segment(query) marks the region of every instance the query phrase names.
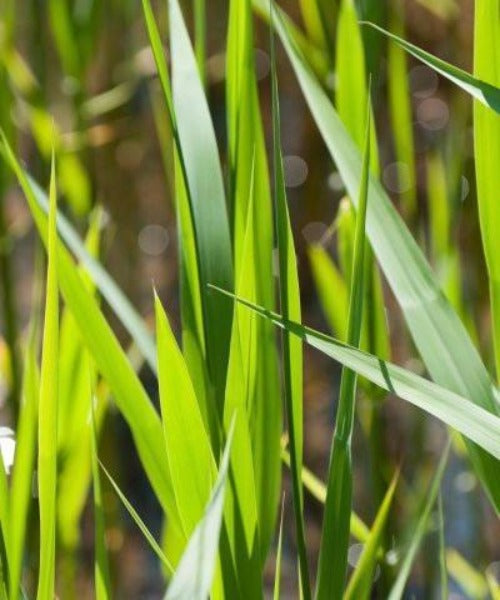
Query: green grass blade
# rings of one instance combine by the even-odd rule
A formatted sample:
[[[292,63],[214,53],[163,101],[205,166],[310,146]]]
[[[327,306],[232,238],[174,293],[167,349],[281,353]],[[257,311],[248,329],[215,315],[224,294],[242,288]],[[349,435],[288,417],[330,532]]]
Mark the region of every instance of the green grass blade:
[[[158,356],[158,365],[160,400],[163,427],[168,459],[176,501],[186,537],[190,536],[200,519],[209,496],[216,474],[216,467],[208,436],[184,358],[177,344],[161,302],[155,292],[155,304]]]
[[[494,113],[477,101],[474,104],[474,143],[477,195],[483,245],[489,279],[492,319],[492,328],[497,382],[500,382],[500,257],[498,237],[498,230],[500,226],[500,212],[498,208],[498,191],[500,184],[500,171],[498,167],[500,159],[500,115]],[[500,86],[500,21],[499,17],[500,3],[496,0],[486,0],[475,3],[474,56],[474,75],[486,79],[492,84]],[[500,111],[497,105],[497,113]]]
[[[88,290],[67,250],[59,240],[58,249],[58,266],[59,284],[67,306],[71,311],[79,328],[83,340],[94,360],[99,371],[107,381],[113,393],[114,400],[130,427],[144,468],[162,506],[169,515],[173,526],[179,526],[178,515],[167,462],[161,422],[133,368],[100,310],[96,301]],[[4,140],[4,149],[9,163],[15,172],[27,200],[36,225],[43,242],[47,244],[47,221],[45,215],[37,209],[38,205],[29,182],[10,148]]]
[[[57,235],[56,221],[57,197],[55,174],[55,160],[53,156],[52,163],[49,199],[50,204],[47,236],[48,242],[47,248],[48,260],[45,313],[40,381],[38,433],[38,485],[40,520],[40,560],[37,596],[38,600],[50,600],[54,597],[55,579],[56,529],[57,442],[58,353],[59,321]]]
[[[477,100],[494,111],[500,114],[500,89],[488,82],[483,81],[471,75],[465,71],[438,58],[394,34],[373,23],[365,22],[363,24],[370,26],[386,36],[412,55],[461,88]]]
[[[427,262],[379,183],[372,178],[370,184],[367,221],[367,233],[379,263],[403,311],[414,341],[433,379],[438,383],[466,397],[486,410],[498,415],[500,408],[495,398],[491,379],[462,323],[445,298]],[[275,25],[298,78],[300,85],[319,128],[343,178],[350,195],[356,199],[361,163],[359,153],[322,88],[301,57],[289,34],[284,21],[277,19]],[[500,511],[500,480],[498,476],[498,462],[468,442],[468,451],[477,474],[496,509]]]
[[[95,594],[96,600],[109,600],[112,596],[111,580],[109,568],[109,563],[105,537],[105,523],[102,490],[99,470],[97,429],[95,419],[94,407],[92,405],[91,414],[91,459],[93,490],[94,520],[95,552],[94,570],[95,582]]]
[[[282,559],[283,528],[284,510],[285,504],[284,506],[285,497],[283,496],[281,511],[280,523],[279,527],[278,542],[276,552],[275,570],[274,577],[273,600],[280,600],[281,567]]]
[[[199,75],[194,54],[179,5],[177,0],[170,0],[169,5],[170,43],[172,62],[172,79],[173,103],[180,146],[179,150],[190,200],[193,221],[197,242],[201,297],[203,305],[208,367],[221,415],[230,340],[232,313],[232,304],[210,293],[206,287],[209,282],[231,289],[233,285],[232,253],[223,181],[216,140],[207,102]],[[204,132],[203,136],[198,135],[200,131]]]
[[[319,298],[320,304],[330,329],[335,336],[340,339],[345,340],[347,331],[348,297],[348,291],[346,283],[338,268],[330,257],[327,251],[320,244],[315,244],[308,247],[308,255],[310,263],[316,291]],[[336,290],[334,295],[330,292]]]
[[[303,486],[314,498],[323,504],[325,503],[327,490],[324,482],[314,475],[305,465],[302,470],[302,477],[301,477]],[[352,510],[350,522],[350,534],[356,539],[361,542],[366,542],[369,536],[370,530],[357,514]],[[289,454],[286,450],[282,449],[282,459],[287,466],[290,467],[290,458]]]
[[[100,468],[101,468],[120,500],[138,527],[151,548],[166,568],[169,573],[173,573],[174,569],[170,562],[163,552],[160,546],[143,521],[136,510],[128,500],[104,465],[99,461]]]
[[[381,545],[385,526],[387,521],[399,474],[400,473],[396,473],[386,493],[378,511],[375,520],[364,547],[359,561],[354,572],[349,581],[344,598],[346,600],[364,600],[369,598],[373,580],[373,575],[376,565],[378,551]]]
[[[364,147],[365,126],[365,116],[368,97],[364,47],[359,25],[356,6],[354,0],[342,0],[340,8],[337,28],[336,73],[336,87],[335,100],[338,113],[348,131],[360,150]],[[379,168],[378,152],[373,118],[370,125],[371,145],[370,151],[372,172],[377,173]]]
[[[10,581],[10,600],[18,600],[26,538],[26,532],[29,508],[32,500],[32,488],[35,460],[37,433],[37,420],[39,391],[39,372],[36,357],[37,325],[35,320],[32,325],[28,344],[25,354],[25,362],[23,384],[23,402],[20,411],[15,458],[12,475],[10,498],[10,512],[11,518],[9,555]]]
[[[88,424],[90,413],[91,390],[96,382],[90,380],[91,374],[88,353],[83,342],[75,319],[69,310],[65,307],[61,318],[59,347],[60,351],[59,370],[58,413],[58,452],[60,459],[58,467],[58,491],[57,506],[58,538],[61,548],[65,555],[62,560],[68,565],[76,563],[76,552],[80,537],[80,519],[86,503],[91,477],[91,432]],[[89,254],[95,258],[98,254],[100,221],[100,211],[95,211],[92,217],[87,235],[86,244]],[[80,269],[90,292],[94,292],[90,278]],[[74,568],[60,569],[71,572]],[[73,586],[72,580],[66,583]],[[102,418],[103,411],[98,415]],[[70,593],[66,588],[63,592]]]
[[[349,369],[344,368],[342,372],[335,427],[331,449],[329,470],[319,558],[316,596],[319,600],[341,597],[344,589],[347,566],[347,558],[352,498],[352,471],[351,442],[354,423],[356,388],[356,373]],[[362,170],[359,191],[351,282],[347,338],[349,344],[356,347],[360,344],[363,314],[365,239],[365,228],[367,208],[370,159],[370,103],[368,99],[365,117],[366,128]]]
[[[207,503],[203,517],[195,529],[190,539],[165,595],[165,600],[206,600],[210,593],[218,551],[220,533],[223,517],[224,501],[234,424],[229,430],[225,448],[219,467],[219,472],[208,503]]]
[[[228,150],[230,166],[230,211],[232,218],[236,286],[246,285],[253,279],[253,290],[247,289],[246,296],[269,308],[275,306],[275,282],[272,271],[273,261],[273,217],[268,165],[255,68],[255,52],[251,0],[232,0],[230,4],[226,56],[226,83]],[[279,442],[282,426],[282,408],[279,391],[279,371],[274,332],[269,328],[269,324],[250,318],[253,338],[252,343],[254,357],[251,362],[242,361],[243,369],[252,367],[248,404],[251,408],[249,424],[252,442],[261,549],[262,556],[266,555],[274,533],[279,503],[281,470],[279,454]],[[245,256],[247,242],[252,244],[251,256]],[[239,310],[235,313],[241,319],[249,321]],[[248,214],[251,205],[253,214]]]
[[[291,469],[295,523],[299,556],[301,591],[303,598],[307,600],[311,594],[304,525],[302,489],[300,478],[302,470],[303,450],[303,366],[302,345],[300,340],[291,338],[288,332],[284,331],[282,335],[283,359],[284,393],[290,444]],[[278,245],[279,267],[279,291],[281,311],[286,319],[301,320],[300,293],[296,258],[285,188],[283,161],[281,151],[280,117],[278,98],[278,88],[273,31],[271,37],[273,134],[275,193],[275,216]]]
[[[443,505],[441,491],[438,496],[438,525],[439,547],[438,551],[439,553],[438,558],[439,564],[440,588],[441,598],[446,600],[449,596],[448,579],[446,564],[446,554],[445,537],[444,524]]]
[[[309,344],[380,387],[424,410],[458,431],[464,436],[475,443],[491,456],[500,459],[500,418],[458,394],[400,367],[364,352],[300,324],[284,320],[280,316],[237,297],[239,302],[271,321],[279,327],[286,328]],[[234,297],[233,293],[228,296]]]
[[[412,566],[421,542],[427,529],[429,518],[436,501],[447,462],[449,453],[450,443],[448,442],[438,465],[434,476],[432,480],[417,522],[416,528],[412,532],[412,536],[404,557],[394,584],[389,593],[388,600],[399,600],[403,595],[405,586],[411,571]]]
[[[89,253],[77,232],[65,216],[59,211],[57,218],[58,233],[68,247],[94,282],[100,292],[128,332],[147,361],[151,369],[156,370],[156,349],[151,335],[141,317],[120,288],[102,265]],[[26,184],[30,186],[34,202],[29,205],[35,219],[42,219],[42,215],[48,213],[48,199],[45,193],[35,181],[28,176],[23,175]]]
[[[225,525],[238,579],[242,588],[253,597],[260,596],[261,560],[259,553],[258,503],[251,434],[251,416],[254,405],[257,369],[257,324],[254,316],[235,306],[235,313],[233,319],[232,332],[224,408],[224,428],[228,431],[234,419],[234,430],[230,463],[230,477],[231,485],[228,490],[225,514]],[[256,295],[255,249],[256,235],[254,224],[254,199],[252,178],[244,245],[241,257],[242,271],[236,288],[243,291],[251,297]],[[226,589],[227,595],[231,595],[231,591]]]

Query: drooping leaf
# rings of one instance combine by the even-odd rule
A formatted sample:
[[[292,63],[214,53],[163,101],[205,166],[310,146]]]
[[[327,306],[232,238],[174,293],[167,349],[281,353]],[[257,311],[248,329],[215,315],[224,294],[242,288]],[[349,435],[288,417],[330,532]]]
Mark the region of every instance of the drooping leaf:
[[[386,390],[420,408],[439,419],[444,423],[460,432],[464,437],[474,442],[495,459],[500,459],[500,418],[475,404],[470,400],[417,375],[410,371],[351,347],[346,344],[303,325],[291,321],[285,322],[281,316],[250,303],[241,298],[236,298],[239,302],[271,321],[279,327],[286,328],[312,346]],[[233,293],[228,296],[234,297]]]
[[[460,87],[465,91],[484,105],[500,114],[500,89],[491,83],[484,81],[473,76],[459,68],[425,51],[411,43],[373,23],[365,22],[364,24],[372,27],[389,38],[415,57]],[[498,16],[494,13],[494,19]]]

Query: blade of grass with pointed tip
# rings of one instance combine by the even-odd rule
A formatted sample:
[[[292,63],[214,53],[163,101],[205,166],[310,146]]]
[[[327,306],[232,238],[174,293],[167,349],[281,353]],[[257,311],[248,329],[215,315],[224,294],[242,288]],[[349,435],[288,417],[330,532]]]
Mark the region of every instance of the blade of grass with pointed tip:
[[[151,548],[166,568],[169,573],[173,573],[174,570],[170,562],[163,552],[161,548],[137,512],[108,471],[99,460],[99,465],[122,503],[131,517],[138,527]]]
[[[351,442],[354,423],[356,388],[356,373],[349,369],[343,368],[342,372],[334,433],[331,448],[330,461],[319,557],[316,594],[316,599],[340,598],[343,594],[346,575],[350,520],[352,505],[352,469]],[[359,189],[351,280],[347,340],[350,345],[357,347],[360,343],[363,314],[363,302],[365,279],[364,259],[365,255],[365,227],[367,208],[370,159],[370,117],[371,107],[368,93],[365,116],[365,139],[362,171]]]
[[[97,431],[93,404],[91,399],[91,458],[93,489],[94,521],[95,551],[94,569],[95,583],[95,594],[96,600],[109,600],[112,596],[111,580],[109,568],[109,563],[105,537],[105,523],[102,490],[99,470],[98,453],[98,446]]]
[[[302,487],[300,483],[300,475],[302,471],[303,451],[303,367],[302,342],[293,338],[285,330],[282,335],[284,390],[284,395],[290,443],[291,468],[294,512],[299,557],[301,590],[302,597],[306,600],[311,596],[309,569],[307,558],[303,509]],[[283,161],[281,151],[281,135],[276,64],[273,31],[271,29],[272,98],[275,199],[275,222],[278,244],[279,270],[279,293],[281,310],[286,319],[301,320],[300,293],[296,258],[285,188]]]
[[[202,519],[194,530],[165,595],[165,600],[206,600],[210,592],[218,553],[219,539],[223,517],[224,501],[234,425],[230,425],[229,431],[224,452],[219,467],[218,475]]]
[[[429,487],[424,503],[420,512],[416,526],[412,531],[412,536],[401,565],[397,576],[388,596],[388,600],[398,600],[403,597],[404,590],[412,568],[417,552],[427,529],[429,519],[438,495],[442,478],[445,470],[449,454],[450,443],[448,441]]]
[[[59,284],[66,303],[72,312],[79,327],[80,333],[99,370],[109,384],[114,396],[115,402],[130,426],[142,463],[161,505],[169,515],[172,526],[179,527],[178,513],[173,493],[160,420],[134,370],[99,308],[96,301],[86,287],[66,248],[58,241],[58,264]],[[4,139],[5,156],[16,175],[25,195],[36,225],[43,242],[47,244],[47,220],[43,212],[38,210],[38,205],[29,182],[14,155]]]
[[[241,298],[237,298],[232,294],[227,294],[270,321],[279,327],[287,329],[301,338],[310,345],[346,366],[382,388],[420,408],[439,419],[444,423],[460,432],[465,438],[480,446],[482,450],[496,459],[500,459],[500,418],[478,406],[470,400],[398,366],[352,347],[338,340],[297,323],[283,320],[281,316],[248,302]]]
[[[389,516],[389,512],[398,479],[399,473],[396,473],[386,493],[378,511],[373,525],[365,544],[359,561],[354,572],[351,577],[344,596],[344,600],[363,600],[370,597],[370,592],[373,582],[373,575],[376,565],[378,552],[382,542],[385,524]]]
[[[229,289],[233,287],[232,255],[223,181],[216,140],[208,106],[198,72],[195,58],[180,8],[177,0],[170,0],[169,5],[170,44],[172,60],[172,97],[180,146],[179,151],[184,167],[197,243],[201,296],[203,309],[209,371],[219,405],[219,415],[222,415],[222,405],[228,357],[232,315],[232,305],[207,291],[207,283],[215,283]],[[198,135],[203,130],[203,136]]]
[[[57,441],[58,354],[59,321],[57,235],[56,221],[57,197],[55,174],[55,160],[53,155],[52,162],[49,199],[50,204],[47,237],[48,241],[47,249],[48,258],[45,313],[41,362],[38,431],[38,488],[40,519],[40,563],[37,596],[40,600],[54,597],[55,578],[56,528]]]
[[[216,476],[216,467],[208,436],[184,358],[178,346],[164,310],[158,297],[155,292],[155,307],[157,338],[160,403],[165,441],[173,488],[186,539],[190,536],[201,517]]]
[[[373,23],[366,22],[362,24],[372,27],[392,40],[405,50],[440,74],[454,83],[480,102],[494,111],[500,114],[500,89],[491,83],[483,81],[473,76],[459,68],[425,51],[411,43]],[[494,19],[498,16],[494,12]]]
[[[492,413],[498,415],[500,408],[495,398],[491,379],[462,323],[442,294],[427,262],[379,183],[373,177],[370,184],[369,203],[367,219],[367,233],[384,274],[401,307],[415,343],[433,379],[440,384],[464,396],[470,397],[474,403]],[[333,106],[296,48],[283,20],[277,18],[275,25],[294,69],[305,97],[325,141],[352,197],[356,192],[359,180],[360,162],[359,152],[340,121]],[[476,472],[495,508],[500,511],[500,480],[498,476],[498,462],[468,441],[468,451]]]
[[[226,83],[228,150],[230,161],[230,211],[232,215],[235,273],[235,285],[241,284],[243,279],[255,279],[251,295],[246,296],[271,309],[275,303],[275,283],[272,272],[273,258],[273,233],[272,204],[267,156],[257,86],[252,13],[250,0],[231,0],[227,39]],[[275,336],[268,324],[251,318],[254,338],[252,342],[255,354],[252,363],[242,362],[244,369],[254,363],[249,399],[249,424],[252,441],[261,548],[262,556],[266,555],[274,532],[279,503],[280,477],[279,439],[282,427],[282,407],[279,398],[279,372]],[[255,239],[252,243],[252,258],[244,256],[247,239],[250,235]],[[249,221],[249,205],[253,212]],[[249,223],[253,229],[247,232]],[[248,314],[242,318],[248,321]],[[235,311],[240,316],[242,311]]]
[[[500,382],[500,256],[498,236],[500,225],[500,213],[498,199],[498,191],[500,187],[500,116],[476,100],[474,106],[474,146],[477,195],[483,247],[488,271],[491,307],[492,333],[497,381]],[[495,85],[500,86],[500,4],[498,0],[484,0],[475,3],[474,50],[474,74]],[[500,101],[496,111],[500,113]],[[497,91],[500,98],[500,90]]]
[[[9,561],[10,600],[18,600],[26,535],[27,520],[32,497],[32,488],[35,460],[37,433],[37,420],[39,389],[39,373],[36,357],[37,326],[36,317],[32,324],[27,348],[24,355],[25,361],[23,383],[23,402],[20,410],[15,457],[12,474],[10,498],[10,513],[11,517]]]

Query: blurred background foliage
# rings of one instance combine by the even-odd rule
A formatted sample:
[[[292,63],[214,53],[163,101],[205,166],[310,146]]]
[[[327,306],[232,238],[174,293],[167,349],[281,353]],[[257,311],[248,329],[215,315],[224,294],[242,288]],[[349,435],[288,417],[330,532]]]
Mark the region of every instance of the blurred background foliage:
[[[2,0],[0,7],[0,125],[33,177],[45,186],[48,181],[53,138],[58,156],[60,207],[83,234],[92,217],[102,229],[100,257],[128,297],[152,323],[152,280],[178,327],[177,235],[172,200],[172,164],[168,158],[169,130],[138,0]],[[363,53],[367,72],[372,74],[373,114],[377,135],[380,179],[439,275],[446,294],[464,320],[484,359],[494,372],[487,283],[477,215],[473,157],[471,98],[372,30],[362,27],[364,47],[339,54],[338,22],[347,15],[335,0],[288,0],[280,3],[302,31],[309,59],[342,112],[337,76]],[[283,51],[277,49],[285,175],[300,272],[304,323],[345,336],[342,306],[346,306],[352,247],[352,212],[342,182],[315,127]],[[7,352],[14,338],[27,335],[28,317],[36,299],[43,260],[27,206],[3,161],[0,165],[0,245],[2,332],[0,347],[3,425],[15,420],[7,402],[8,391],[20,386],[20,360]],[[483,577],[468,573],[469,590],[464,590],[468,562],[485,568],[500,558],[500,527],[464,458],[454,454],[443,483],[446,539],[454,549],[447,557],[454,597],[487,597]],[[359,0],[358,15],[404,36],[419,46],[471,72],[474,3],[470,0]],[[374,408],[362,395],[359,404],[359,424],[376,415],[379,426],[377,453],[383,452],[385,476],[400,462],[407,486],[395,506],[418,504],[443,439],[443,429],[414,409],[390,400]],[[226,0],[195,0],[182,4],[196,44],[222,157],[226,165],[225,59],[228,7]],[[321,478],[325,478],[340,369],[321,355],[305,347],[304,463]],[[122,510],[110,488],[105,486],[107,538],[122,598],[157,598],[162,578],[139,533]],[[104,422],[103,453],[119,474],[123,489],[156,533],[161,530],[160,511],[134,456],[128,431],[118,414],[111,413]],[[87,508],[80,528],[68,515],[61,515],[59,537],[64,549],[62,571],[78,584],[65,589],[64,598],[90,596],[92,560],[91,514]],[[383,281],[378,279],[373,292],[385,295],[389,331],[379,334],[376,353],[423,374],[397,305]],[[268,28],[255,17],[255,68],[268,148],[271,144],[270,58]],[[367,474],[372,450],[362,436],[355,436],[357,459],[354,481],[354,507],[370,523],[381,500]],[[425,549],[409,590],[419,597],[431,597],[437,566]],[[293,542],[292,509],[286,508],[283,592],[295,588]],[[319,546],[321,505],[308,496],[304,505],[312,558]],[[158,1],[155,7],[164,40],[166,31],[166,4]],[[155,376],[144,366],[140,376],[155,395]],[[324,272],[337,284],[334,290],[322,287]],[[111,323],[127,345],[126,335],[110,312]],[[438,544],[436,534],[426,536],[425,547]],[[350,562],[355,561],[356,547],[351,547]],[[104,207],[96,219],[95,206]],[[82,560],[74,561],[76,548]]]

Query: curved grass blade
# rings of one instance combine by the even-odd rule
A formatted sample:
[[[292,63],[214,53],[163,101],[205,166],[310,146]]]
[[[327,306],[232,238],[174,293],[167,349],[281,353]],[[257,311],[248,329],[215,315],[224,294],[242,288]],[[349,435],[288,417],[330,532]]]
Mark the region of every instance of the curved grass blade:
[[[344,596],[344,600],[364,600],[369,598],[373,580],[373,574],[375,569],[379,549],[383,539],[384,528],[388,518],[390,508],[398,479],[399,473],[396,473],[385,495],[382,503],[377,513],[374,523],[364,547],[359,561],[353,574],[350,579]]]
[[[424,256],[389,200],[378,181],[372,178],[370,184],[367,220],[367,233],[382,269],[402,309],[414,341],[432,377],[436,382],[461,395],[470,398],[474,403],[495,415],[500,414],[500,406],[496,400],[491,379],[464,326],[445,298]],[[343,126],[329,99],[303,59],[286,27],[286,22],[277,18],[274,23],[287,52],[309,106],[331,154],[344,180],[350,195],[355,201],[358,186],[361,160],[355,145]],[[467,448],[474,467],[493,505],[500,512],[500,480],[498,476],[499,462],[468,441]]]
[[[293,499],[299,559],[301,589],[302,597],[306,600],[311,596],[308,561],[307,557],[303,511],[302,487],[300,481],[300,475],[302,471],[303,439],[303,368],[302,345],[300,339],[293,339],[285,329],[282,335],[283,359],[284,393],[290,444],[290,451]],[[272,100],[275,200],[275,214],[279,262],[279,293],[281,310],[285,319],[301,320],[300,294],[296,258],[286,196],[281,148],[280,118],[278,99],[278,89],[273,31],[271,27]]]
[[[225,490],[226,486],[234,423],[230,426],[225,448],[219,467],[218,475],[203,517],[195,529],[170,583],[164,600],[206,600],[210,593],[218,553],[219,539],[223,515]]]
[[[40,518],[40,560],[37,596],[40,600],[47,600],[54,597],[55,579],[56,529],[57,446],[58,353],[59,321],[58,278],[58,246],[56,222],[57,196],[55,174],[55,160],[53,155],[52,160],[49,199],[49,213],[47,239],[48,266],[47,271],[46,298],[40,381],[38,432],[38,487]]]
[[[489,279],[493,341],[497,382],[500,382],[500,256],[498,236],[500,225],[500,213],[498,199],[498,191],[500,187],[500,116],[478,102],[474,102],[474,144],[477,196],[483,246]],[[485,78],[493,84],[500,85],[500,3],[496,0],[486,0],[475,3],[474,50],[474,75]]]
[[[271,321],[279,327],[286,328],[309,344],[382,388],[424,410],[458,431],[466,438],[474,442],[495,459],[500,459],[500,418],[463,397],[407,370],[364,352],[310,328],[291,321],[284,321],[281,316],[228,293],[229,296]],[[222,294],[227,292],[219,289]]]
[[[459,68],[427,52],[396,35],[387,31],[378,25],[368,22],[361,23],[375,29],[386,36],[405,50],[437,72],[457,85],[477,100],[494,111],[500,114],[500,89],[494,85],[481,80],[473,76]],[[493,18],[499,17],[494,13]]]
[[[418,549],[426,531],[430,515],[436,501],[439,491],[442,478],[444,473],[448,458],[450,446],[450,442],[448,442],[429,487],[424,504],[421,510],[416,527],[412,532],[412,537],[399,571],[395,582],[389,593],[388,600],[399,600],[403,595],[405,586],[411,571]]]
[[[346,573],[350,518],[352,507],[352,467],[351,444],[354,423],[356,388],[356,373],[344,367],[342,372],[334,433],[331,449],[330,461],[318,567],[316,599],[341,598],[344,589]],[[348,343],[352,346],[359,347],[363,315],[365,239],[365,227],[367,208],[370,159],[370,102],[368,94],[365,122],[366,124],[362,171],[359,192],[352,269],[347,338]]]

